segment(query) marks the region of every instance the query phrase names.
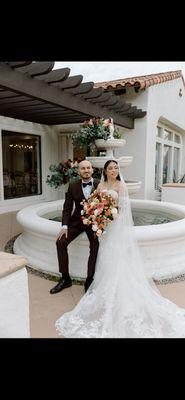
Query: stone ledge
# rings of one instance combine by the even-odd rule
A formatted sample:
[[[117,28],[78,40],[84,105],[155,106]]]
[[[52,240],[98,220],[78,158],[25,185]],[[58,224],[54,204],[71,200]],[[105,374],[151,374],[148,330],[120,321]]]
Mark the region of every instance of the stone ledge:
[[[45,272],[42,271],[38,269],[32,268],[27,265],[26,266],[27,272],[36,276],[38,276],[47,280],[50,280],[55,282],[59,282],[61,277],[61,276],[59,273],[58,275]],[[83,285],[85,281],[85,279],[81,278],[74,278],[71,276],[72,283],[76,285]]]
[[[27,272],[45,279],[50,280],[55,282],[59,282],[61,275],[59,274],[53,274],[41,271],[41,270],[34,268],[32,268],[27,265],[25,265]],[[13,245],[16,239],[20,234],[18,234],[10,239],[6,244],[3,250],[9,254],[15,255],[13,252]],[[85,281],[85,279],[81,278],[78,279],[71,277],[73,284],[79,285],[83,285]]]
[[[164,186],[164,188],[169,187],[174,188],[178,187],[179,188],[185,188],[185,184],[183,183],[168,183],[161,185],[162,189]]]
[[[41,271],[38,269],[34,269],[26,265],[27,272],[33,274],[42,278],[56,282],[58,282],[60,278],[60,276],[55,274],[48,273]],[[173,277],[157,279],[154,279],[155,284],[158,285],[165,285],[175,283],[182,281],[185,281],[185,274],[180,274],[178,275]],[[5,252],[12,253],[10,254],[14,255],[13,250],[13,246],[14,242],[16,239],[20,234],[18,234],[10,239],[6,244],[5,249],[4,247]],[[76,279],[72,277],[72,280],[73,284],[79,285],[83,285],[85,280],[86,279]]]
[[[25,267],[27,261],[24,257],[13,254],[11,254],[4,252],[0,251],[0,278],[2,278],[20,269]]]

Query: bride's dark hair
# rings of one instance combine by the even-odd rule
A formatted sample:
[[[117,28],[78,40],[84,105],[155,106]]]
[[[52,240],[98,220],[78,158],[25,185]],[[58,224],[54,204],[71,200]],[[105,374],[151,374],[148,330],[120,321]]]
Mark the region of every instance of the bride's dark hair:
[[[111,162],[114,162],[118,167],[118,162],[115,160],[108,160],[105,164],[103,168],[103,171],[104,181],[107,181],[107,176],[106,172],[105,172],[108,166]],[[121,180],[120,175],[119,173],[116,179],[120,181]]]

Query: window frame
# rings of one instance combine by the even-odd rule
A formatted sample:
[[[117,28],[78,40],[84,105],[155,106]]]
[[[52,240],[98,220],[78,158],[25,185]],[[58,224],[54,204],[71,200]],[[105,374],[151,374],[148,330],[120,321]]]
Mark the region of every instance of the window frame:
[[[0,152],[0,202],[1,206],[14,205],[18,204],[29,203],[30,201],[39,200],[43,200],[45,197],[45,192],[44,179],[43,181],[44,176],[44,172],[45,158],[43,150],[44,149],[45,139],[45,133],[38,129],[34,129],[32,132],[32,129],[28,130],[25,131],[18,127],[13,128],[12,126],[10,127],[7,125],[2,124],[0,128],[0,147],[1,151]],[[2,136],[2,132],[4,131],[8,131],[15,134],[35,135],[40,137],[39,141],[40,143],[39,155],[40,159],[39,163],[40,173],[41,190],[41,194],[25,196],[23,197],[17,197],[9,199],[5,199],[4,197],[4,193],[3,170],[3,159]]]
[[[170,159],[168,167],[167,178],[167,182],[173,182],[173,176],[174,154],[174,148],[175,148],[179,149],[178,170],[177,177],[179,177],[181,169],[182,159],[182,153],[183,147],[182,136],[180,133],[173,129],[168,126],[163,125],[158,123],[157,125],[157,129],[156,142],[160,144],[159,158],[158,162],[159,162],[158,168],[156,169],[159,173],[158,179],[157,180],[155,175],[155,182],[158,181],[158,188],[155,187],[155,190],[158,191],[160,190],[160,186],[163,185],[163,174],[164,152],[164,146],[168,146],[169,148],[169,159]],[[164,138],[164,131],[171,133],[171,140]],[[175,141],[175,135],[177,135],[180,139],[179,143]],[[160,129],[160,136],[158,136],[158,133]],[[156,147],[155,150],[156,152]]]

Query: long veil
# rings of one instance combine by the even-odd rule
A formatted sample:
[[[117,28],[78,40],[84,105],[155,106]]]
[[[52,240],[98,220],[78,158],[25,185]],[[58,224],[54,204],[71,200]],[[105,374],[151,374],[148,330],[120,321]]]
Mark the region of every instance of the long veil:
[[[94,280],[90,287],[73,310],[64,314],[57,320],[55,325],[59,334],[69,338],[156,338],[185,337],[185,310],[180,308],[169,300],[161,296],[153,281],[148,279],[144,270],[144,264],[134,234],[133,222],[129,197],[127,187],[122,176],[121,177],[118,201],[118,217],[108,226],[106,234],[100,238],[100,246],[97,259]]]
[[[117,224],[117,234],[123,233],[125,230],[125,237],[127,245],[127,251],[129,255],[129,264],[132,260],[133,267],[136,266],[137,270],[140,269],[140,275],[141,279],[145,281],[146,285],[148,282],[152,288],[159,294],[160,293],[157,287],[152,278],[146,276],[144,264],[144,260],[142,258],[137,241],[135,237],[134,230],[134,226],[131,208],[131,204],[127,187],[119,166],[118,164],[119,170],[120,182],[119,189],[118,206],[118,210],[119,218]],[[104,176],[102,172],[101,178],[101,182],[104,183]]]

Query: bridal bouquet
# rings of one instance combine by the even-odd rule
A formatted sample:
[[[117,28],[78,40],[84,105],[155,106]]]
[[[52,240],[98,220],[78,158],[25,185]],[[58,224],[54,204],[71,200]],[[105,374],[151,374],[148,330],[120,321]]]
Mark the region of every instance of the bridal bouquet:
[[[113,220],[116,218],[118,212],[117,207],[117,203],[115,199],[109,194],[105,191],[98,192],[96,189],[90,196],[87,201],[83,200],[81,203],[83,206],[81,213],[83,224],[88,225],[92,225],[92,229],[94,232],[95,236],[100,237],[105,231],[106,226]]]

